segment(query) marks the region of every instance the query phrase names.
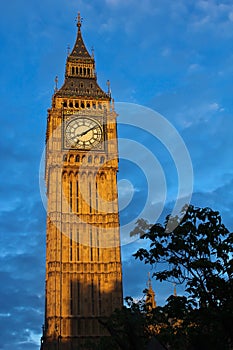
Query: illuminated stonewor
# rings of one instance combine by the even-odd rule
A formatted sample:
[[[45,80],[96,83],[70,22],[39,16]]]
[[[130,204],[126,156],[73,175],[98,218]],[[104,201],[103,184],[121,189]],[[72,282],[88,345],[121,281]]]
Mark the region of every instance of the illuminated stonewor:
[[[78,29],[76,42],[72,51],[67,58],[64,84],[60,89],[56,88],[52,100],[52,107],[48,111],[46,142],[46,178],[48,202],[47,215],[46,258],[46,293],[45,322],[41,344],[41,350],[58,349],[67,350],[88,348],[88,342],[95,342],[102,336],[108,335],[98,320],[111,314],[115,308],[122,307],[122,281],[117,190],[118,153],[117,149],[116,114],[109,87],[107,93],[100,88],[97,82],[94,57],[88,53],[81,35],[81,19],[79,13],[77,24]]]
[[[147,310],[150,311],[151,311],[156,308],[155,293],[153,289],[151,280],[150,275],[150,273],[148,273],[147,291],[146,298],[146,302]]]

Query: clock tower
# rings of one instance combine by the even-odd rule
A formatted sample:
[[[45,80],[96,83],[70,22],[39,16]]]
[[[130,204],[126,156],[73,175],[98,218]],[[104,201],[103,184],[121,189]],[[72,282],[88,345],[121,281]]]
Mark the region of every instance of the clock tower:
[[[117,184],[118,158],[116,119],[117,115],[114,109],[114,105],[108,83],[108,92],[104,92],[97,83],[94,55],[88,52],[82,38],[80,13],[78,14],[77,27],[77,37],[73,50],[67,56],[64,85],[59,89],[56,87],[52,100],[52,106],[48,111],[46,141],[46,163],[45,172],[48,201],[47,212],[46,253],[46,284],[45,321],[41,343],[41,350],[68,350],[89,349],[89,343],[96,343],[102,336],[109,336],[100,321],[122,306],[122,281],[118,205]]]

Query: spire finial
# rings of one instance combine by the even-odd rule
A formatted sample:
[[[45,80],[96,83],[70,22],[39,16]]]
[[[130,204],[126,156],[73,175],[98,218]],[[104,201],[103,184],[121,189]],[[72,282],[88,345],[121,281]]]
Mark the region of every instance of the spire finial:
[[[68,43],[67,48],[67,56],[69,56],[70,52],[70,45]]]
[[[92,46],[91,50],[92,54],[91,56],[94,60],[94,47]]]
[[[146,298],[146,302],[148,309],[148,311],[150,311],[155,308],[156,308],[155,293],[153,290],[152,285],[151,277],[150,276],[150,272],[148,272],[148,276],[147,287],[148,288]]]
[[[174,288],[174,291],[173,294],[175,298],[177,296],[176,283],[173,284]]]
[[[150,275],[150,272],[148,272],[148,288],[151,288],[152,286]]]
[[[115,111],[115,102],[113,98],[112,99],[112,111]]]
[[[77,25],[78,29],[80,29],[82,24],[82,19],[80,13],[81,12],[78,12],[77,21]]]
[[[56,76],[55,79],[55,85],[54,92],[57,92],[58,88],[58,76]]]
[[[108,89],[108,94],[111,98],[111,91],[110,82],[111,81],[107,80],[107,84],[106,82]]]

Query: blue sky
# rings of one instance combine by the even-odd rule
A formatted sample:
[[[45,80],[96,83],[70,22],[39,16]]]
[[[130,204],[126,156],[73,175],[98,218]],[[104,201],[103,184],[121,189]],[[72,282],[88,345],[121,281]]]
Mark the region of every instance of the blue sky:
[[[1,5],[0,36],[1,47],[0,54],[1,80],[0,93],[2,111],[1,116],[1,164],[1,220],[0,271],[1,281],[0,294],[1,350],[37,349],[40,327],[43,322],[44,302],[45,236],[45,211],[40,197],[39,184],[39,163],[44,146],[47,109],[50,105],[55,75],[59,76],[59,84],[63,83],[67,44],[73,45],[76,35],[75,19],[78,9],[84,19],[82,29],[84,40],[89,50],[94,46],[99,84],[105,89],[107,78],[111,81],[112,92],[116,102],[132,103],[148,107],[160,113],[176,128],[182,137],[191,156],[194,174],[194,187],[191,203],[200,207],[208,206],[220,211],[226,226],[232,231],[233,225],[233,159],[232,155],[233,143],[232,131],[233,125],[233,5],[232,1],[202,0],[145,0],[140,2],[133,0],[67,1],[63,0],[15,1],[10,0]],[[157,143],[150,142],[149,136],[119,127],[119,136],[132,135],[146,146],[150,144],[164,171],[167,187],[167,195],[162,216],[173,208],[177,186],[177,178],[173,160]],[[122,248],[125,295],[140,296],[146,284],[148,268],[132,259],[131,255],[142,243],[137,241]],[[122,210],[122,220],[127,220],[127,216],[131,218],[145,200],[145,176],[133,176],[135,164],[121,160],[119,180],[126,179],[121,184],[124,191],[120,193],[121,199],[133,188],[134,197],[127,210]],[[162,286],[157,282],[153,282],[159,304],[172,292],[172,286]]]

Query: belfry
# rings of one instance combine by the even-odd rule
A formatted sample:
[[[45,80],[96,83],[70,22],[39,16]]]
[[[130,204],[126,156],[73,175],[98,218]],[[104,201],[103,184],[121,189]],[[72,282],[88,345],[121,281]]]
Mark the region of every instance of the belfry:
[[[94,55],[89,53],[83,41],[81,30],[81,17],[78,13],[77,26],[77,37],[72,51],[68,55],[66,63],[65,80],[61,88],[56,87],[52,100],[52,107],[48,110],[46,140],[46,156],[45,173],[48,203],[47,208],[46,259],[45,321],[41,343],[41,350],[49,350],[53,349],[68,350],[88,349],[90,343],[95,343],[103,336],[109,335],[98,320],[110,315],[115,309],[122,307],[122,281],[117,184],[118,158],[116,114],[108,83],[107,92],[103,91],[97,81]]]

